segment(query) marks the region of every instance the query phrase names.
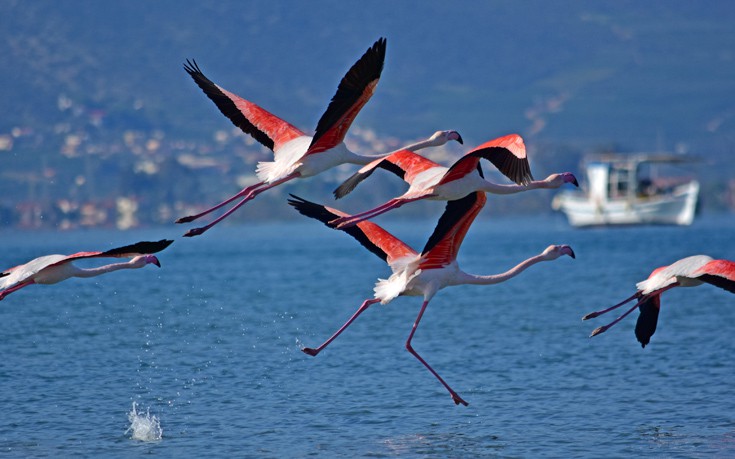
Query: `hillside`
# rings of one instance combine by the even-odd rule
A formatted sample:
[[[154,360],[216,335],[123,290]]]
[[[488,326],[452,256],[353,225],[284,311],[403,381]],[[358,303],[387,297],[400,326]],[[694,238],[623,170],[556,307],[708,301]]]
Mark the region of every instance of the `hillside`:
[[[388,139],[418,139],[438,129],[458,129],[470,146],[506,132],[520,132],[527,139],[537,176],[576,166],[579,155],[588,150],[614,149],[628,151],[662,149],[703,155],[709,159],[703,172],[713,183],[722,183],[734,175],[728,160],[735,138],[735,10],[728,1],[707,2],[706,8],[688,2],[218,2],[170,1],[142,2],[8,1],[0,3],[0,30],[5,64],[0,68],[0,96],[5,110],[0,114],[1,201],[6,207],[20,199],[49,195],[121,194],[122,185],[103,187],[105,172],[140,182],[140,157],[129,155],[135,141],[130,136],[145,140],[144,150],[164,156],[153,161],[159,165],[171,156],[190,154],[222,168],[223,173],[246,175],[253,167],[226,144],[212,140],[217,131],[231,132],[231,125],[189,79],[181,67],[186,58],[195,58],[205,73],[220,85],[258,103],[306,130],[314,127],[344,72],[378,36],[388,37],[386,66],[375,96],[360,114],[355,125]],[[183,199],[183,190],[158,190],[155,195]],[[146,150],[150,140],[170,147]],[[143,180],[140,186],[162,186],[158,180]]]

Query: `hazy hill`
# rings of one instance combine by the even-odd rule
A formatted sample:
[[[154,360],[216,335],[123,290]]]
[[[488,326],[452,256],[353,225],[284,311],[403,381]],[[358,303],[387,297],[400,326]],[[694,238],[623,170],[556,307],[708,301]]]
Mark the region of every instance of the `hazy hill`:
[[[182,70],[183,60],[194,57],[207,75],[222,86],[256,102],[304,129],[313,129],[345,70],[380,36],[389,38],[386,66],[375,96],[357,118],[356,125],[374,130],[380,135],[405,139],[422,137],[438,129],[458,128],[470,146],[507,132],[519,132],[527,139],[540,175],[575,165],[577,157],[564,152],[591,149],[652,150],[658,148],[704,154],[713,166],[704,172],[721,181],[734,175],[729,156],[735,141],[735,11],[729,0],[698,3],[687,1],[548,2],[344,1],[277,2],[127,1],[123,2],[6,0],[0,3],[0,35],[2,44],[0,136],[21,132],[34,134],[19,137],[0,168],[5,173],[38,165],[41,153],[50,162],[63,146],[59,133],[75,132],[102,145],[109,139],[120,139],[126,130],[164,133],[167,139],[211,139],[214,131],[231,127]]]

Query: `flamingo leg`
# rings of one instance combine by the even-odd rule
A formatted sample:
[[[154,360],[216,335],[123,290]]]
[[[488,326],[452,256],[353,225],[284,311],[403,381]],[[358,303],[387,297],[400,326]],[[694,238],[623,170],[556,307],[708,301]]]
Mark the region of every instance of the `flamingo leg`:
[[[623,305],[636,298],[640,298],[641,295],[640,292],[636,292],[635,294],[623,301],[615,305],[603,310],[597,311],[592,312],[585,315],[581,320],[586,320],[597,317],[608,312],[613,310]]]
[[[265,182],[259,182],[259,183],[245,188],[236,194],[224,201],[223,201],[216,205],[207,209],[200,213],[193,215],[184,217],[177,219],[175,223],[187,223],[193,221],[202,217],[218,209],[243,196],[246,196],[265,184]]]
[[[362,221],[375,217],[407,203],[427,198],[431,195],[424,195],[416,198],[394,198],[379,206],[364,212],[349,216],[340,217],[329,222],[329,225],[337,229],[343,229],[354,226]]]
[[[35,283],[32,279],[27,281],[23,282],[16,285],[12,287],[6,289],[0,292],[0,301],[4,299],[7,295],[27,286],[31,285]]]
[[[591,337],[598,335],[603,333],[616,324],[640,306],[643,302],[647,301],[650,297],[656,295],[656,296],[660,295],[664,292],[679,285],[678,281],[663,288],[653,292],[646,295],[641,295],[639,301],[631,308],[612,322],[604,326],[599,327],[592,332],[590,336]]]
[[[333,335],[317,348],[303,348],[302,351],[308,355],[315,356],[341,334],[361,313],[368,309],[368,307],[380,301],[379,299],[366,299],[361,305],[358,309],[345,324],[336,331]]]
[[[262,187],[263,183],[247,188],[251,190],[234,206],[212,222],[204,226],[191,229],[184,234],[184,237],[192,237],[202,234],[215,225],[227,217],[247,202],[251,200],[261,193],[269,189],[300,176],[301,175],[297,172]],[[222,205],[232,201],[237,197],[242,196],[242,192],[224,203]]]
[[[469,404],[461,398],[439,375],[411,346],[411,342],[416,330],[428,304],[428,300],[425,300],[422,305],[421,309],[414,324],[411,332],[406,342],[405,348],[424,365],[441,383],[449,392],[455,404],[459,405],[460,403],[465,406]]]

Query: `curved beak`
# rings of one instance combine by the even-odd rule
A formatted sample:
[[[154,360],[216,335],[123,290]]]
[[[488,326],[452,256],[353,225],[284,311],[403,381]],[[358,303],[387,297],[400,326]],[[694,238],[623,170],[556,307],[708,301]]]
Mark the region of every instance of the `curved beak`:
[[[573,183],[575,187],[579,188],[579,184],[576,178],[576,176],[572,175],[573,180],[572,181],[571,183]]]
[[[448,138],[451,140],[455,140],[461,144],[463,144],[463,140],[460,134],[456,131],[451,131],[449,134]]]
[[[160,268],[161,266],[160,262],[157,257],[153,255],[149,255],[148,262],[148,263],[153,264]]]
[[[576,259],[575,253],[574,252],[570,246],[566,245],[564,245],[561,250],[561,253],[564,254],[569,255],[571,258]]]

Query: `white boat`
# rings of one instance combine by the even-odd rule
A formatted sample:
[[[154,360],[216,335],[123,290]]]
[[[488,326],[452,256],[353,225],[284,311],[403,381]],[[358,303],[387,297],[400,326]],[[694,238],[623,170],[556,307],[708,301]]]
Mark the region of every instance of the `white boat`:
[[[699,183],[690,177],[672,176],[660,176],[660,169],[693,162],[691,158],[667,154],[638,154],[634,155],[607,154],[586,157],[582,164],[586,174],[586,180],[579,191],[565,191],[556,195],[552,202],[552,207],[565,213],[571,225],[577,227],[603,225],[666,224],[687,225],[693,222],[699,189]]]

